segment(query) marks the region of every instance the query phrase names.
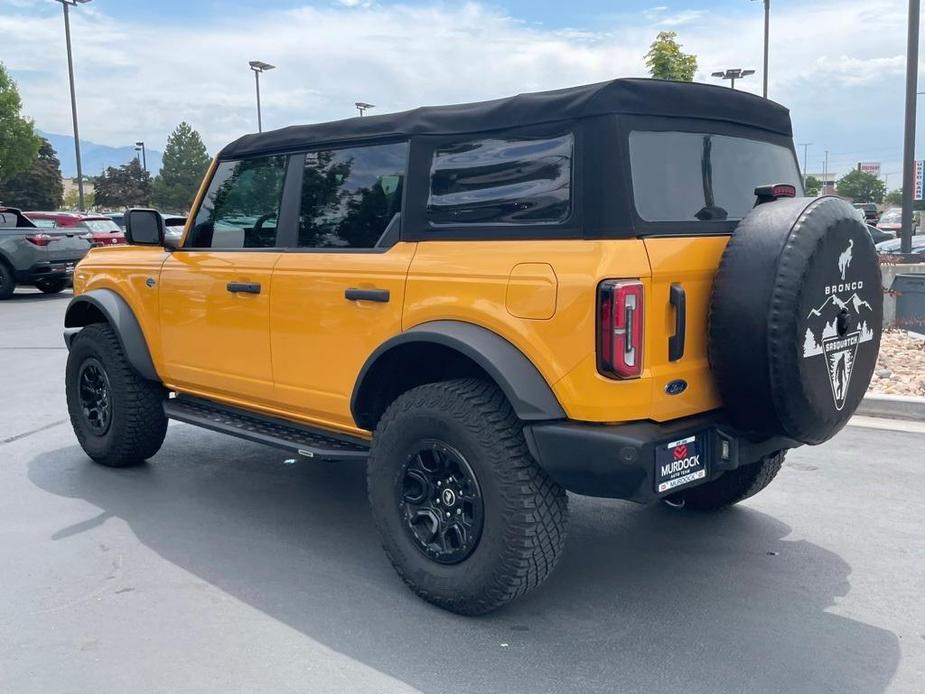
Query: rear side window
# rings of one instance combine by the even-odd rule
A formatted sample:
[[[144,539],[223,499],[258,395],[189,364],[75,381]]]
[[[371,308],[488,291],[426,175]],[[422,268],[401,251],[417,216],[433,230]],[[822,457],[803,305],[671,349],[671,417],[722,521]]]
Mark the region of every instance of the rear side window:
[[[574,136],[570,133],[555,137],[533,138],[499,136],[464,140],[438,147],[433,156],[429,194],[426,212],[428,221],[434,226],[477,224],[482,225],[521,225],[562,223],[568,218],[571,210],[572,172],[574,145]]]
[[[683,222],[741,220],[755,205],[754,188],[765,184],[788,183],[803,191],[802,183],[794,154],[789,148],[764,141],[706,133],[632,131],[629,137],[630,160],[636,211],[642,219],[649,222]]]
[[[264,248],[276,246],[278,217],[288,157],[281,154],[237,161],[222,161],[217,167],[206,194],[197,213],[190,240],[186,245],[195,248]]]
[[[387,229],[396,231],[401,207],[409,147],[407,142],[310,152],[305,155],[299,221],[298,246],[304,248],[371,248],[391,245],[396,235],[385,233]]]

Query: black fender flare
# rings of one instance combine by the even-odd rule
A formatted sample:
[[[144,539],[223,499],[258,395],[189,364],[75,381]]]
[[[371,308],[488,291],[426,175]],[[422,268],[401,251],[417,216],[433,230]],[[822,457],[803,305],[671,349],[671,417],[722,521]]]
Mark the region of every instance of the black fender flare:
[[[154,381],[160,381],[152,359],[141,327],[133,311],[125,299],[113,290],[103,288],[92,290],[74,297],[69,303],[65,316],[65,341],[69,349],[74,338],[79,331],[75,330],[100,321],[96,320],[97,314],[102,314],[103,318],[112,326],[131,365],[143,378]]]
[[[476,324],[452,320],[441,320],[419,324],[393,337],[378,347],[368,358],[357,377],[350,403],[351,413],[360,427],[366,424],[361,400],[364,396],[364,386],[378,361],[394,350],[412,343],[428,343],[450,348],[474,362],[492,378],[508,399],[518,417],[525,421],[536,421],[564,419],[566,414],[548,383],[533,363],[512,343],[498,334]]]

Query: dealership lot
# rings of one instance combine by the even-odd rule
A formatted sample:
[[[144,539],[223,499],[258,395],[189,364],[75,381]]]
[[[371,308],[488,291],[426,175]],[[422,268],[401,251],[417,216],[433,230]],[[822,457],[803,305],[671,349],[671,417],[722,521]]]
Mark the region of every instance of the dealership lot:
[[[469,619],[445,613],[415,598],[398,580],[380,549],[367,509],[362,466],[293,461],[272,449],[173,423],[162,451],[145,467],[117,471],[90,464],[71,432],[64,403],[62,317],[69,295],[49,296],[21,289],[0,311],[0,692],[126,692],[200,691],[345,692],[747,691],[918,692],[925,677],[925,512],[923,504],[925,425],[850,426],[826,445],[793,451],[782,474],[768,490],[734,510],[714,516],[685,515],[667,508],[572,496],[571,540],[561,565],[543,589],[490,617]]]

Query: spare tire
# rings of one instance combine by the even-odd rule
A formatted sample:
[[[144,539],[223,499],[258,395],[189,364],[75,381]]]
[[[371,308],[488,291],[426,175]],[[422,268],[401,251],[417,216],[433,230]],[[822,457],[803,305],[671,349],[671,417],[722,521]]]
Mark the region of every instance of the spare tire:
[[[733,426],[754,439],[782,436],[805,444],[825,442],[845,425],[866,392],[877,359],[882,327],[882,296],[879,260],[866,228],[848,203],[836,197],[788,198],[757,205],[736,228],[724,252],[713,286],[709,317],[709,358],[715,381]]]

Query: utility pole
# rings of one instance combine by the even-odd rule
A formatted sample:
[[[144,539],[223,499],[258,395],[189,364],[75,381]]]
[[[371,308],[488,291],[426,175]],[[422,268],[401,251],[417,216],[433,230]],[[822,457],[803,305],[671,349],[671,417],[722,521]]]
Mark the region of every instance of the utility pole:
[[[913,201],[915,182],[915,158],[916,92],[917,86],[919,29],[920,19],[920,0],[909,0],[909,11],[907,41],[906,85],[903,171],[901,249],[904,254],[911,253],[913,214]]]
[[[803,159],[803,176],[804,188],[807,184],[807,179],[808,175],[807,170],[807,161],[808,147],[814,143],[801,143],[797,146],[802,146],[804,150]]]

